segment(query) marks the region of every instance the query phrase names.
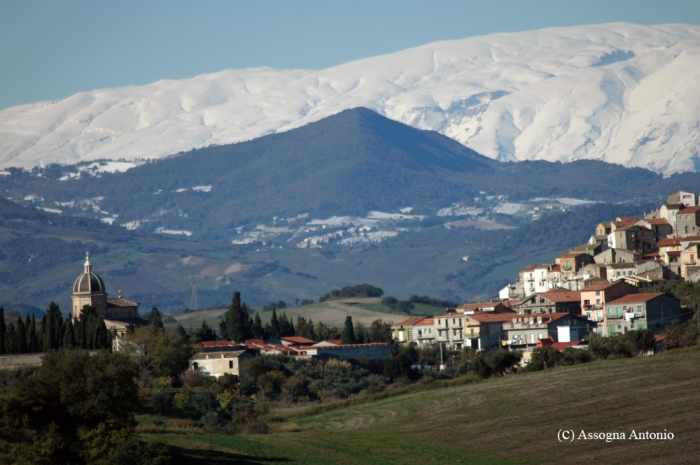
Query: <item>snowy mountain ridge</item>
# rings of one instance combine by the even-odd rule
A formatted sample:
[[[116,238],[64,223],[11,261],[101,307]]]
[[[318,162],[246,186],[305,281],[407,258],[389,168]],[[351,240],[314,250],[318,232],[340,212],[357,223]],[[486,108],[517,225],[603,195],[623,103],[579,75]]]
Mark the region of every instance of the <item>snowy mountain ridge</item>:
[[[566,162],[585,158],[647,168],[665,174],[700,169],[700,27],[684,25],[644,26],[616,23],[483,36],[435,43],[317,71],[262,68],[224,71],[183,80],[163,80],[148,85],[96,90],[77,94],[59,101],[19,106],[0,111],[0,168],[27,167],[56,162],[65,164],[91,160],[157,158],[208,145],[233,143],[295,128],[350,108],[363,106],[414,127],[438,131],[489,157],[500,160],[542,160]]]

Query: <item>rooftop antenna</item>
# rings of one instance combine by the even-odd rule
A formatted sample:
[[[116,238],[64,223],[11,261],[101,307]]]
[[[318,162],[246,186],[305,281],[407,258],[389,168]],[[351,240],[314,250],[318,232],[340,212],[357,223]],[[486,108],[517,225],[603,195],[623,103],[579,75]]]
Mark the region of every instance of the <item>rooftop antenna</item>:
[[[201,277],[197,274],[198,275],[191,275],[188,277],[192,288],[191,300],[190,304],[190,308],[193,312],[199,310],[199,305],[197,289]]]

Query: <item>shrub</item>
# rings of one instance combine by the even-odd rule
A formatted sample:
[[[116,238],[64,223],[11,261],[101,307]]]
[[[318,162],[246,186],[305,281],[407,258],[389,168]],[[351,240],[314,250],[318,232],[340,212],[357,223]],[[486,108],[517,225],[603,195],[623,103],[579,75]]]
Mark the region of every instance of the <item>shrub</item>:
[[[165,392],[172,387],[172,383],[173,381],[171,377],[166,376],[162,377],[155,378],[152,382],[152,388],[157,391]]]
[[[161,415],[169,411],[172,406],[173,399],[171,395],[167,393],[161,392],[157,392],[151,395],[151,405],[154,411]]]
[[[177,407],[184,410],[191,406],[192,392],[189,388],[185,387],[175,394],[174,398],[174,402]]]
[[[191,388],[200,387],[205,385],[207,377],[204,373],[198,370],[184,370],[180,375],[180,379],[185,387]]]
[[[674,320],[666,329],[666,337],[664,341],[664,344],[667,349],[671,349],[696,346],[698,343],[699,331],[698,333],[697,323],[691,321],[681,324]]]
[[[192,404],[196,410],[203,414],[205,414],[216,409],[218,402],[216,395],[211,391],[202,389],[195,393],[192,399]]]
[[[248,434],[267,434],[268,430],[268,425],[265,421],[261,420],[257,420],[253,422],[248,426]]]

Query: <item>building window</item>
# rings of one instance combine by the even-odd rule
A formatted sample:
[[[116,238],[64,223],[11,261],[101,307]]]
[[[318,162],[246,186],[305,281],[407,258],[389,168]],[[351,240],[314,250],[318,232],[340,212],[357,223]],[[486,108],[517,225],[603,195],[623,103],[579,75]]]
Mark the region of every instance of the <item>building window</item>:
[[[229,360],[229,369],[233,369],[233,361],[231,360]]]
[[[197,362],[193,362],[193,366],[194,370],[197,370],[198,368],[198,364]]]

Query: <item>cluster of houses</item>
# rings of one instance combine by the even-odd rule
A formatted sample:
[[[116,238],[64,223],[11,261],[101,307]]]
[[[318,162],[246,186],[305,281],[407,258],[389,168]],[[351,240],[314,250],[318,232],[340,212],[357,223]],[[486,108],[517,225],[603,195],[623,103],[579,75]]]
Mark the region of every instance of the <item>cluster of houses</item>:
[[[583,348],[585,336],[592,332],[607,336],[645,328],[660,335],[673,320],[684,322],[692,316],[692,311],[682,308],[679,299],[667,294],[643,292],[650,286],[666,280],[700,281],[700,205],[697,194],[680,191],[668,196],[667,203],[657,210],[639,217],[617,218],[613,221],[599,224],[588,242],[559,255],[554,262],[526,267],[519,274],[519,280],[501,290],[497,301],[461,305],[438,316],[409,318],[392,326],[394,338],[401,343],[415,342],[419,347],[434,342],[456,349],[486,350],[501,347],[523,350],[525,362],[534,348],[553,344]]]
[[[239,368],[242,361],[257,354],[264,355],[283,355],[304,358],[336,359],[343,360],[364,358],[368,360],[384,360],[391,355],[391,345],[387,343],[343,344],[341,340],[327,340],[318,342],[302,337],[291,336],[276,338],[268,341],[252,339],[239,343],[228,341],[210,341],[201,343],[201,350],[190,359],[190,369],[204,371],[213,376],[219,377],[226,373],[239,375]]]

